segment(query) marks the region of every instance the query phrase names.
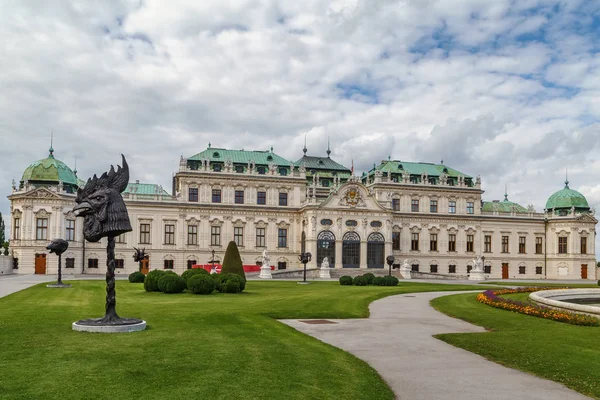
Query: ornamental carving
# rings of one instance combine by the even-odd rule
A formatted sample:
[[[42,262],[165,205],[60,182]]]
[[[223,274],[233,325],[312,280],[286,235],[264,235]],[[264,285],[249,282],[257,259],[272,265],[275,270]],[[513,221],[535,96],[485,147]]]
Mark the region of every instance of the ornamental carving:
[[[50,216],[50,213],[44,209],[43,208],[33,213],[35,214],[37,218],[46,218]]]
[[[367,207],[363,199],[358,186],[354,185],[345,190],[339,203],[339,205],[344,206],[348,206],[353,208],[356,207]]]

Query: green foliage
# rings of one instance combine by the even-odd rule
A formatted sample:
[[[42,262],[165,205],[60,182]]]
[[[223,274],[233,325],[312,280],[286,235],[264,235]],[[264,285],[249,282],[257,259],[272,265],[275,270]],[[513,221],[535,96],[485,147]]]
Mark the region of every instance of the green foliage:
[[[172,274],[166,273],[158,279],[158,286],[160,291],[164,293],[180,293],[184,291],[186,287],[186,284],[184,280],[175,273]]]
[[[0,247],[4,247],[5,241],[5,224],[2,215],[2,213],[0,213]],[[5,248],[5,255],[9,255],[7,253],[7,245]]]
[[[373,281],[375,277],[375,275],[371,273],[367,273],[362,276],[365,277],[367,281],[368,286],[369,285],[373,284]]]
[[[341,285],[351,285],[353,284],[353,280],[351,276],[341,276],[339,279],[340,286]]]
[[[146,292],[155,292],[160,291],[158,284],[159,280],[162,276],[166,274],[166,271],[162,270],[151,270],[146,276],[144,282],[144,288]]]
[[[3,247],[4,251],[4,255],[7,256],[9,255],[9,243],[7,240],[5,243],[4,241]]]
[[[192,268],[194,269],[189,269],[183,272],[181,276],[187,284],[189,280],[192,276],[201,274],[204,275],[208,275],[209,273],[205,269],[201,268]]]
[[[187,283],[187,287],[189,291],[195,294],[211,294],[215,289],[215,281],[210,275],[204,274],[197,274],[189,276]]]
[[[210,275],[214,282],[215,286],[215,290],[221,292],[222,288],[222,275],[220,274],[212,274]]]
[[[229,274],[231,273],[236,274],[245,279],[245,274],[240,254],[237,246],[234,241],[230,241],[226,250],[222,265],[221,274]]]
[[[138,271],[131,273],[128,278],[129,282],[132,283],[143,283],[145,279],[145,275],[142,273]]]
[[[356,286],[367,286],[367,279],[363,276],[355,276],[353,280],[353,284]]]
[[[373,283],[376,286],[384,286],[386,285],[386,281],[384,277],[380,276],[374,278]]]
[[[394,276],[387,276],[383,277],[385,285],[386,286],[397,286],[399,283],[399,279]]]
[[[216,286],[219,291],[223,293],[238,293],[242,291],[245,287],[245,279],[241,278],[238,274],[219,274],[218,278],[220,282]]]

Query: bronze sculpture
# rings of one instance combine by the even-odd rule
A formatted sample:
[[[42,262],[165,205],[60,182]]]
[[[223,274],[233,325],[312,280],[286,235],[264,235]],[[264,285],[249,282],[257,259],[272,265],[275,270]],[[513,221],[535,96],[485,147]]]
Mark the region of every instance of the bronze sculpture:
[[[134,256],[133,254],[134,261],[138,262],[139,264],[139,272],[142,272],[142,263],[147,254],[145,251],[145,248],[137,249],[139,248],[133,247],[135,251]]]
[[[58,257],[58,279],[56,285],[48,285],[48,287],[68,287],[71,285],[64,285],[62,281],[62,255],[68,248],[68,242],[63,239],[54,239],[47,245],[46,249],[50,250],[50,253],[55,253]]]

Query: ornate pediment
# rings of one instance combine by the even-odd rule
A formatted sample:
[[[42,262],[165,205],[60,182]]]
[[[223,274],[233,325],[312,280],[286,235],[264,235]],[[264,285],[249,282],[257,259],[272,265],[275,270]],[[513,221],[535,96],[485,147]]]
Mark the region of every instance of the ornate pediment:
[[[592,223],[596,224],[598,221],[592,216],[588,214],[582,214],[575,219],[579,222],[588,223]]]
[[[354,208],[357,207],[366,207],[364,200],[358,185],[351,185],[341,192],[341,200],[337,203],[341,206],[346,206]]]
[[[37,188],[39,189],[34,189],[28,192],[23,194],[23,197],[29,198],[44,199],[62,199],[60,195],[57,193],[50,190],[46,188]]]

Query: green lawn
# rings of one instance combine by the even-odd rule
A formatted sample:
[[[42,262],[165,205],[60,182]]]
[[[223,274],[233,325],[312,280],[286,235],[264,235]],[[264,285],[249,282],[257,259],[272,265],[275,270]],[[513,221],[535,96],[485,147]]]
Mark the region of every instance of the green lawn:
[[[493,281],[491,282],[485,281],[480,284],[490,285],[509,286],[516,286],[555,287],[583,288],[600,288],[596,282],[587,284],[575,283],[549,283],[544,281],[536,282],[524,282],[502,281]]]
[[[101,281],[74,281],[72,289],[49,289],[43,284],[0,299],[0,399],[267,399],[393,399],[393,392],[370,366],[351,355],[298,332],[273,318],[351,318],[368,316],[368,303],[391,294],[426,291],[475,289],[471,286],[411,283],[403,283],[397,287],[363,287],[341,286],[336,282],[324,282],[302,285],[291,282],[265,282],[249,281],[245,292],[239,295],[217,294],[202,296],[186,293],[175,295],[143,292],[143,285],[117,281],[117,312],[123,317],[144,318],[148,323],[147,331],[127,334],[94,334],[71,331],[71,323],[79,319],[102,316],[104,312],[105,283]]]
[[[577,326],[547,320],[494,308],[477,302],[474,294],[466,294],[441,297],[433,300],[432,305],[437,309],[451,316],[462,319],[487,328],[491,332],[470,334],[443,334],[435,337],[453,345],[481,355],[498,363],[556,381],[587,395],[600,399],[600,348],[599,344],[600,328]],[[526,301],[528,294],[505,295],[515,300]]]

